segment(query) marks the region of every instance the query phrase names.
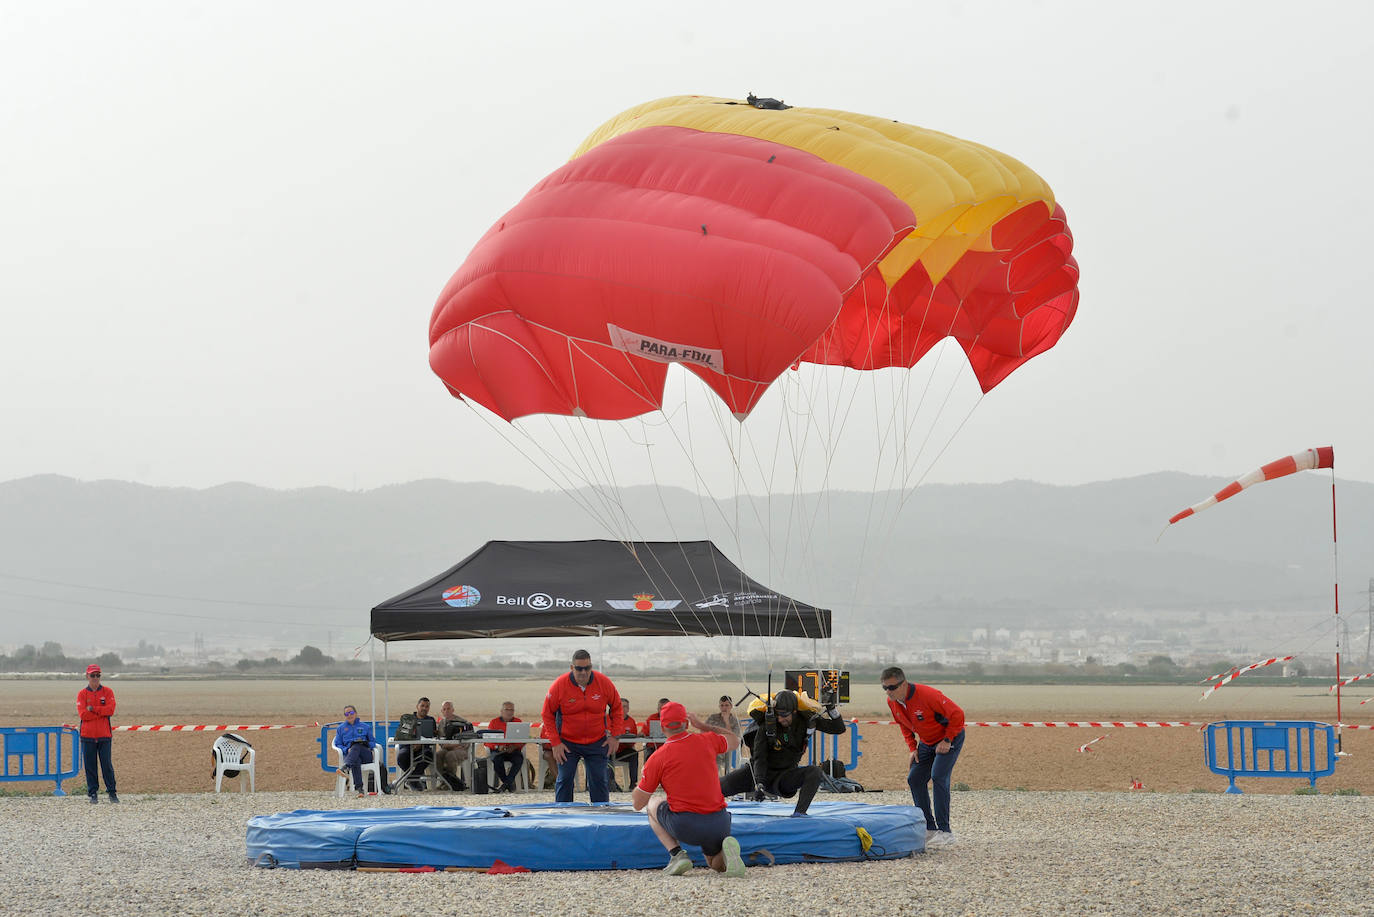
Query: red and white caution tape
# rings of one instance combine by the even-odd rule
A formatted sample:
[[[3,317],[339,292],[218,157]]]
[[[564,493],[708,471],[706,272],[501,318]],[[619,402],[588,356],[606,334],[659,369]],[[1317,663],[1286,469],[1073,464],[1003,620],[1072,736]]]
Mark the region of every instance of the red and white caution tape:
[[[1345,679],[1329,687],[1328,693],[1334,693],[1338,687],[1345,686],[1364,679],[1374,677],[1374,673],[1366,673]]]
[[[1202,684],[1222,678],[1229,674],[1235,674],[1239,672],[1239,668],[1233,668],[1225,672],[1209,676],[1197,683]]]
[[[297,728],[318,728],[320,723],[307,724],[265,725],[260,724],[238,725],[170,725],[166,724],[150,725],[124,725],[111,727],[112,731],[131,732],[209,732],[275,730]],[[73,727],[75,724],[64,724]]]
[[[1290,655],[1283,657],[1275,657],[1260,661],[1238,669],[1227,675],[1211,687],[1200,698],[1204,700],[1221,687],[1233,680],[1241,674],[1279,662],[1290,661],[1294,656]]]
[[[969,721],[965,726],[990,727],[1036,727],[1059,728],[1152,728],[1175,727],[1203,727],[1203,723],[1175,721],[1099,722],[1013,722]],[[896,721],[884,720],[863,720],[853,719],[849,722],[864,725],[898,725]]]
[[[1374,700],[1374,697],[1370,697],[1360,701],[1360,705],[1363,705],[1370,702],[1372,700]]]
[[[1104,734],[1078,747],[1078,752],[1083,753],[1087,752],[1091,750],[1091,746],[1108,737]]]

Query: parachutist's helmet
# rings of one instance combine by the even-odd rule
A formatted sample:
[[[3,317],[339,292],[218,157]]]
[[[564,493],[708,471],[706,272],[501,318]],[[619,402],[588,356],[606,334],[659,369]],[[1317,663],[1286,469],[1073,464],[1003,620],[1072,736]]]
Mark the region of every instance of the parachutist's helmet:
[[[788,690],[784,690],[776,693],[773,699],[773,706],[776,714],[780,715],[795,714],[798,708],[798,701],[795,693]]]

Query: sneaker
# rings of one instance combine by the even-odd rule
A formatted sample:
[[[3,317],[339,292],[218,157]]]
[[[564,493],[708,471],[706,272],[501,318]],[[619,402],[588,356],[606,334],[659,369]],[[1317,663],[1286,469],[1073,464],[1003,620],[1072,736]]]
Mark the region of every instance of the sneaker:
[[[116,793],[110,792],[108,795],[109,802],[112,804],[119,804],[120,801]]]
[[[722,847],[725,863],[724,875],[730,877],[743,877],[745,873],[745,865],[742,860],[740,852],[740,846],[738,840],[732,836],[727,836],[723,842]]]
[[[357,792],[356,795],[357,798],[365,798],[367,794],[363,792]]]
[[[954,845],[955,841],[951,832],[945,831],[935,831],[929,833],[925,845],[927,849],[948,847]]]
[[[91,794],[88,798],[89,804],[94,805],[98,804],[98,798],[96,794]]]
[[[671,858],[666,867],[662,870],[663,874],[673,876],[679,876],[684,874],[693,868],[693,863],[689,856],[684,852],[680,852]]]

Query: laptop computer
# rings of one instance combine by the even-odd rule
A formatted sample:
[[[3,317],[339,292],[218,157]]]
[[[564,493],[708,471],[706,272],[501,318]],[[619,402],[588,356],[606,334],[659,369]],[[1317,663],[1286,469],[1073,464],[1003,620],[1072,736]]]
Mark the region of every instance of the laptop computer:
[[[506,724],[505,733],[506,740],[517,741],[528,741],[531,737],[530,724],[526,722],[511,722]]]
[[[649,737],[655,739],[666,739],[661,720],[648,720],[649,730]]]

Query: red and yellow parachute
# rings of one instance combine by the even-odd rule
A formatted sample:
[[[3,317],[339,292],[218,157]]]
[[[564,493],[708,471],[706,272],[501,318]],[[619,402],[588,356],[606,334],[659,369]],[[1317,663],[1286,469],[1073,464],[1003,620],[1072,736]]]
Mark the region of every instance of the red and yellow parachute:
[[[539,183],[483,237],[443,290],[430,319],[430,364],[454,395],[477,402],[507,420],[543,413],[621,420],[661,408],[666,370],[677,362],[704,380],[739,418],[747,415],[778,375],[802,362],[870,369],[912,365],[946,336],[957,339],[985,393],[1025,362],[1055,345],[1075,317],[1078,273],[1065,216],[1046,183],[1025,165],[985,146],[891,120],[844,112],[686,95],[643,104],[610,120],[592,133],[569,162]]]

